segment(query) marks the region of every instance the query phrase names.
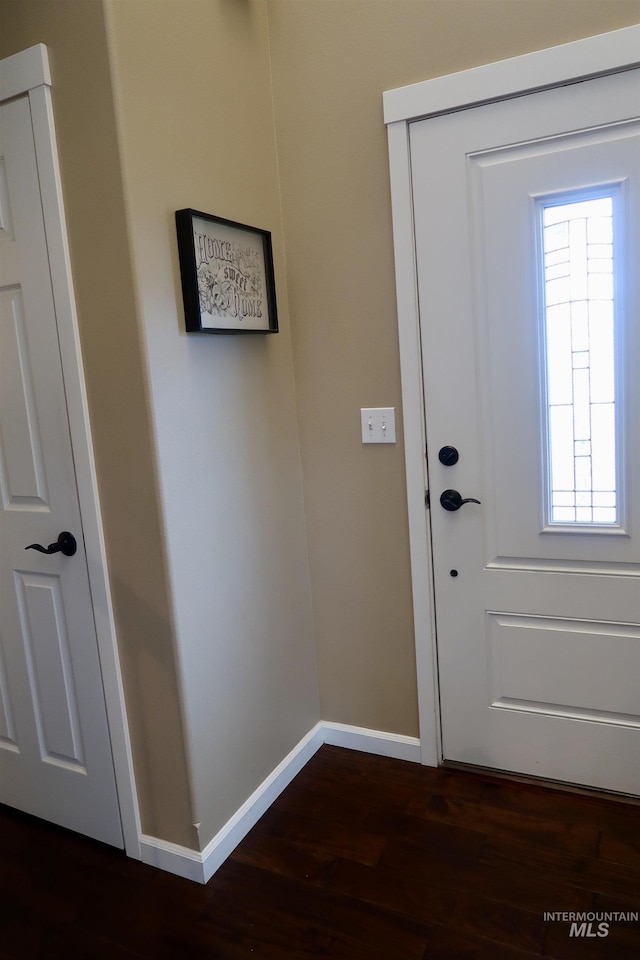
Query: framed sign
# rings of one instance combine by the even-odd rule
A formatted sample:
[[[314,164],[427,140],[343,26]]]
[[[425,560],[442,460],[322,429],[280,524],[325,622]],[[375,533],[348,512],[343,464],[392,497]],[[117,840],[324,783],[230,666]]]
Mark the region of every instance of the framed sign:
[[[176,211],[176,221],[181,280],[187,332],[220,333],[273,333],[278,331],[272,248],[270,232],[190,209]]]

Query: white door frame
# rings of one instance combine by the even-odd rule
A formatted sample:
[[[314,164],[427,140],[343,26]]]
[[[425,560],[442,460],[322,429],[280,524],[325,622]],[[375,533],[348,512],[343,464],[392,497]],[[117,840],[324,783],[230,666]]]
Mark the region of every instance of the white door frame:
[[[40,44],[0,61],[0,101],[28,93],[30,105],[58,332],[89,578],[124,841],[127,855],[140,860],[140,822],[124,696],[111,598],[87,402],[59,170],[51,96],[51,79],[46,45]]]
[[[422,365],[422,351],[415,252],[409,124],[413,121],[522,95],[640,66],[640,24],[615,31],[385,92],[384,97],[384,118],[388,132],[403,410],[406,471],[422,764],[437,766],[442,758],[435,631],[430,525],[425,503],[425,492],[428,487]]]

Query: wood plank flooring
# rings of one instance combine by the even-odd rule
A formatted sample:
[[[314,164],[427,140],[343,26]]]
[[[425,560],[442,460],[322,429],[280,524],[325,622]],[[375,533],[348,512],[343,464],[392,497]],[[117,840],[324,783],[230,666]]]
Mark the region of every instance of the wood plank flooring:
[[[201,960],[319,960],[523,960],[540,956],[562,960],[640,960],[640,922],[610,921],[607,936],[571,936],[571,922],[544,920],[544,912],[640,913],[640,806],[457,770],[423,768],[417,765],[324,746],[234,852],[206,887],[154,870],[100,844],[0,807],[0,960]],[[583,934],[598,934],[597,920]]]

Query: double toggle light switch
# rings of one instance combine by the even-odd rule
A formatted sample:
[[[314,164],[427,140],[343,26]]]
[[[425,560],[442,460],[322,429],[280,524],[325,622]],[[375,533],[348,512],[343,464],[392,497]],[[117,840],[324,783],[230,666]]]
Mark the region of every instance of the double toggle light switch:
[[[362,442],[367,444],[371,443],[375,444],[396,443],[395,426],[395,408],[361,408]]]

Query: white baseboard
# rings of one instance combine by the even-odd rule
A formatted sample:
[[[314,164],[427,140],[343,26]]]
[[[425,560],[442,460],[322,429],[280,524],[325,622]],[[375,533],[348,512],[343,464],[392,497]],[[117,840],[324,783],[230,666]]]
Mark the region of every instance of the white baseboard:
[[[418,738],[336,723],[323,721],[321,724],[324,743],[383,756],[420,763],[421,757],[420,742]]]
[[[235,813],[220,831],[209,842],[202,853],[204,868],[204,882],[206,883],[214,873],[281,793],[323,744],[321,725],[319,722],[293,749]]]
[[[141,858],[143,862],[199,883],[206,883],[264,813],[323,743],[321,723],[318,723],[293,749],[261,784],[212,839],[201,853],[185,847],[145,835],[140,837]]]
[[[183,846],[146,835],[141,835],[139,839],[141,858],[142,862],[182,877],[202,884],[206,883],[202,853]]]
[[[420,740],[416,738],[341,724],[321,721],[300,741],[227,822],[201,852],[146,835],[140,837],[141,860],[145,863],[202,884],[206,883],[290,782],[324,743],[398,759],[420,762]]]

